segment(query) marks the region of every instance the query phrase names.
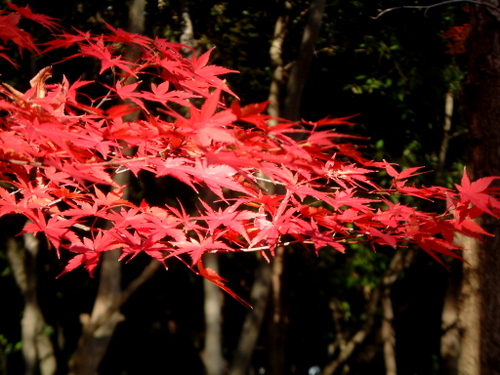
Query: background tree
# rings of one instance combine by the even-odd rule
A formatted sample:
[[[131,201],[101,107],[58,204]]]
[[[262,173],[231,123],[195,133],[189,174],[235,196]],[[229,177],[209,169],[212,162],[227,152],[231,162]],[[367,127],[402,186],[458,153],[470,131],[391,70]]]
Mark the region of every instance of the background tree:
[[[498,83],[500,75],[499,47],[496,41],[500,34],[499,2],[489,1],[482,5],[471,5],[470,32],[469,41],[467,45],[469,59],[467,81],[465,88],[465,99],[469,128],[469,165],[475,178],[479,178],[499,171],[498,156],[498,148],[500,144],[499,108],[498,101],[500,94]],[[499,352],[499,294],[500,280],[498,269],[500,259],[498,253],[500,228],[498,222],[485,217],[477,220],[496,236],[483,241],[472,241],[468,244],[474,250],[466,254],[471,267],[464,267],[464,274],[461,299],[460,324],[462,331],[461,349],[459,363],[459,374],[499,374]]]

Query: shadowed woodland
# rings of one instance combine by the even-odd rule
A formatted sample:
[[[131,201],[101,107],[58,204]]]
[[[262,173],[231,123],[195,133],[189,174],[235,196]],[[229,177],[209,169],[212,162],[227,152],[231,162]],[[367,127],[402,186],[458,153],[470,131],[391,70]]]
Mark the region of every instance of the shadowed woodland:
[[[220,274],[234,294],[254,307],[250,309],[212,283],[191,271],[181,262],[171,261],[166,271],[161,263],[143,254],[119,263],[117,252],[105,252],[92,278],[83,267],[58,277],[70,259],[63,253],[60,260],[43,235],[18,234],[27,221],[15,215],[1,216],[0,275],[3,317],[0,321],[0,373],[33,375],[156,374],[255,375],[267,374],[352,375],[440,374],[451,375],[500,374],[500,287],[499,222],[494,217],[477,218],[487,232],[498,235],[480,241],[456,234],[456,242],[468,250],[461,253],[467,263],[445,255],[437,261],[413,244],[393,250],[392,246],[350,242],[344,254],[331,250],[315,252],[297,244],[278,246],[270,263],[258,252],[203,254],[204,265]],[[500,14],[497,1],[469,2],[447,2],[433,8],[421,1],[256,0],[250,1],[129,0],[73,1],[13,1],[18,6],[29,5],[32,11],[54,17],[67,30],[74,28],[100,35],[109,31],[106,24],[138,34],[184,44],[184,56],[201,55],[212,49],[210,63],[240,72],[222,76],[231,91],[239,97],[242,105],[270,101],[267,114],[292,121],[343,118],[357,125],[341,129],[352,137],[366,159],[399,164],[403,169],[424,166],[425,173],[412,177],[415,185],[455,187],[466,166],[474,179],[500,175],[498,160],[500,97]],[[24,92],[30,80],[45,67],[52,65],[52,80],[60,82],[64,74],[70,82],[92,80],[99,74],[100,65],[82,57],[61,61],[69,52],[56,49],[42,55],[16,52],[17,68],[1,60],[1,81]],[[143,200],[154,206],[175,206],[180,202],[188,212],[198,208],[198,194],[216,210],[221,207],[217,194],[207,188],[195,194],[176,178],[124,173],[114,175],[117,183],[127,185],[126,198],[138,204]],[[406,196],[395,202],[432,211],[441,211],[446,203]],[[48,39],[48,31],[27,22],[21,25],[41,43]],[[388,187],[392,183],[389,175],[380,172],[376,183]],[[116,83],[110,72],[108,86]],[[106,93],[88,91],[89,97]],[[124,115],[132,122],[134,113]]]

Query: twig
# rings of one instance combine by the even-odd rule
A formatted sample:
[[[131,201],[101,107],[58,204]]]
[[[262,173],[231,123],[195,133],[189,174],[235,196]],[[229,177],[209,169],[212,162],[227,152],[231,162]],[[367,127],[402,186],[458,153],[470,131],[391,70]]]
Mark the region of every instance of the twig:
[[[323,375],[333,375],[353,354],[355,349],[363,343],[375,324],[375,316],[382,297],[383,290],[389,288],[394,283],[413,255],[413,251],[396,251],[391,261],[383,275],[378,285],[372,292],[366,308],[366,319],[361,327],[341,349],[339,354],[331,362],[327,364],[323,370]]]
[[[472,0],[449,0],[445,1],[430,5],[423,6],[425,5],[411,5],[395,7],[386,9],[382,11],[376,16],[370,18],[374,19],[378,19],[383,15],[393,10],[402,9],[425,9],[424,15],[426,16],[429,9],[443,5],[459,2],[467,2],[476,4],[483,5],[498,12],[499,8],[491,4],[484,2]]]

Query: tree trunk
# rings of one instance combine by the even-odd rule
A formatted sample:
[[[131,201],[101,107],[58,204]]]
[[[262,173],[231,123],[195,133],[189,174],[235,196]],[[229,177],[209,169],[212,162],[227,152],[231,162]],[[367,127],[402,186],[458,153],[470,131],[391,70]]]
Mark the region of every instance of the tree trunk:
[[[480,375],[500,374],[500,226],[498,220],[485,216],[478,219],[479,223],[496,237],[487,237],[484,241],[470,240],[470,251],[465,251],[465,258],[471,265],[464,265],[464,271],[460,317],[460,326],[462,334],[459,375]],[[500,13],[489,6],[471,5],[471,31],[468,48],[469,58],[468,75],[465,87],[465,107],[468,118],[469,134],[469,172],[474,179],[500,174]],[[491,0],[486,2],[498,9],[498,1]]]
[[[283,9],[276,22],[272,43],[269,51],[273,73],[270,87],[268,112],[271,116],[280,117],[293,121],[300,120],[300,106],[303,90],[315,50],[315,45],[318,38],[324,12],[325,0],[313,0],[309,8],[309,15],[304,30],[298,55],[292,66],[290,73],[285,81],[285,68],[282,54],[285,37],[288,31],[289,14],[292,7],[292,2],[284,0]],[[271,277],[272,293],[272,321],[270,329],[271,346],[269,350],[272,374],[286,374],[286,345],[287,317],[285,311],[283,298],[284,294],[282,282],[286,255],[285,247],[278,247],[272,263]]]
[[[283,45],[288,29],[289,13],[292,6],[289,1],[284,1],[283,5],[283,9],[276,22],[275,26],[274,33],[269,52],[271,63],[272,75],[269,94],[268,98],[269,102],[268,111],[269,115],[276,117],[280,117],[282,113],[281,109],[283,89],[285,84],[284,75],[284,64],[282,56]]]
[[[83,329],[76,350],[70,363],[70,375],[93,375],[97,373],[99,366],[107,351],[110,342],[118,324],[125,319],[119,311],[119,306],[125,302],[122,292],[121,281],[121,263],[119,259],[120,255],[119,251],[107,251],[102,256],[100,266],[99,287],[90,317],[84,313],[81,317]],[[130,4],[127,30],[132,33],[140,34],[144,32],[144,26],[145,0],[135,0]],[[116,174],[114,180],[120,185],[128,185],[131,177],[130,172]],[[129,191],[126,186],[123,199],[127,199]],[[130,114],[126,121],[133,121],[134,114]],[[129,50],[129,55],[134,55],[135,51]]]
[[[300,120],[300,110],[303,91],[310,67],[316,50],[315,48],[318,39],[324,13],[325,5],[325,0],[313,0],[310,5],[308,18],[303,33],[298,57],[292,66],[287,84],[286,95],[284,102],[282,117],[288,120],[296,121]]]
[[[440,342],[440,370],[443,375],[457,375],[460,344],[460,335],[458,327],[459,292],[461,280],[461,271],[462,265],[459,260],[453,259],[448,263],[452,270],[449,275],[448,283],[444,297],[442,313],[441,314],[441,324],[442,334]],[[445,102],[444,111],[445,117],[443,127],[443,135],[440,147],[438,162],[435,175],[436,185],[444,171],[449,143],[454,136],[461,132],[458,132],[454,135],[451,133],[452,127],[452,120],[454,109],[454,101],[455,93],[451,86],[445,94]]]
[[[194,49],[198,48],[196,40],[194,36],[194,30],[190,14],[187,0],[180,0],[180,10],[182,22],[182,32],[180,38],[180,43],[188,46]],[[189,51],[187,54],[190,55]]]
[[[70,364],[70,375],[95,375],[102,360],[106,352],[116,327],[124,318],[118,310],[113,311],[110,315],[108,312],[117,302],[120,296],[120,292],[121,272],[120,268],[121,264],[118,260],[119,255],[119,251],[110,251],[103,254],[101,266],[98,293],[90,316],[83,314],[81,317],[83,327],[82,334],[79,340],[77,348]],[[96,322],[104,320],[101,325]],[[102,317],[109,315],[106,320]],[[96,329],[91,329],[91,327],[96,327]]]
[[[460,333],[458,325],[459,298],[461,279],[461,270],[462,266],[468,267],[468,265],[463,265],[456,259],[451,262],[452,271],[450,273],[444,299],[443,308],[441,316],[441,324],[442,334],[440,342],[441,366],[441,374],[446,375],[458,375],[458,361],[460,353]],[[460,241],[457,238],[457,243]]]
[[[207,375],[223,375],[226,366],[226,362],[223,356],[222,349],[222,306],[223,296],[220,288],[205,278],[203,281],[204,291],[204,304],[205,326],[205,338],[204,349],[201,356]],[[204,256],[204,263],[205,267],[213,269],[219,275],[219,265],[218,254],[208,254]]]
[[[224,297],[221,289],[216,285],[207,279],[203,279],[205,333],[204,348],[200,355],[202,361],[207,375],[223,375],[226,368],[226,361],[223,354],[222,333],[222,322],[223,318],[222,309]],[[181,43],[192,48],[192,50],[187,48],[183,49],[183,54],[189,58],[198,46],[195,38],[193,24],[191,19],[187,0],[180,0],[180,9],[182,28],[182,32],[180,38]],[[205,267],[213,269],[217,273],[219,273],[219,258],[218,254],[207,254],[203,259]],[[208,188],[204,193],[205,197],[204,201],[209,201],[213,202],[217,201],[217,197]],[[212,203],[212,207],[216,208],[216,203]]]
[[[281,246],[275,249],[275,256],[272,262],[271,276],[272,306],[272,320],[270,323],[270,339],[271,346],[269,349],[271,356],[271,375],[283,374],[287,373],[286,368],[286,335],[288,323],[287,315],[285,311],[284,295],[282,282],[283,276],[285,252],[285,248]]]
[[[129,7],[127,31],[138,34],[144,34],[145,18],[145,12],[146,0],[133,0]]]
[[[260,332],[261,326],[269,297],[269,293],[271,288],[271,264],[264,259],[261,259],[255,273],[255,279],[252,288],[250,298],[250,302],[253,308],[247,312],[236,350],[229,371],[229,375],[245,375],[250,364],[252,355]]]
[[[24,299],[24,304],[23,317],[21,321],[22,351],[25,367],[24,375],[52,375],[56,373],[57,369],[57,364],[54,352],[54,348],[50,339],[44,332],[44,328],[46,323],[38,301],[37,290],[38,286],[37,279],[37,257],[39,249],[39,241],[31,234],[23,234],[24,246],[20,246],[14,238],[8,236],[7,243],[7,253],[12,270],[17,284],[20,289]]]
[[[396,340],[394,326],[394,314],[392,305],[390,285],[386,285],[384,284],[382,288],[381,298],[382,314],[382,318],[381,335],[383,343],[383,350],[386,375],[397,375],[397,370],[395,348]]]
[[[442,173],[445,165],[449,142],[451,138],[451,134],[452,120],[454,105],[454,93],[450,88],[445,95],[445,120],[443,126],[443,136],[440,148],[438,160],[438,164],[436,172],[436,176]]]

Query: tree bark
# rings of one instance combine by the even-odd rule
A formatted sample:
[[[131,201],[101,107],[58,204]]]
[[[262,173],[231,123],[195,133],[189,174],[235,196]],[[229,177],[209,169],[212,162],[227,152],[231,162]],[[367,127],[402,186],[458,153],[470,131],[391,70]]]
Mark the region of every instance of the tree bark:
[[[119,299],[121,291],[121,264],[118,260],[120,253],[117,251],[110,251],[103,254],[101,266],[98,292],[90,317],[86,314],[82,314],[81,319],[83,327],[82,334],[79,340],[77,348],[70,364],[70,375],[95,375],[102,360],[106,352],[114,332],[118,323],[124,320],[123,316],[117,309],[110,314],[107,313],[110,309]],[[101,325],[96,324],[97,320],[103,321]],[[102,318],[109,315],[107,319]],[[96,327],[94,330],[90,327]]]
[[[188,46],[193,49],[197,49],[197,44],[196,40],[194,36],[194,29],[190,15],[188,4],[187,0],[180,0],[180,8],[182,28],[182,32],[180,38],[180,43]],[[191,55],[190,51],[186,54]]]
[[[145,12],[146,0],[133,0],[129,7],[127,31],[138,34],[144,34],[145,16]]]
[[[285,314],[285,307],[282,281],[284,268],[285,256],[285,248],[281,246],[275,249],[275,258],[272,260],[271,269],[272,317],[270,335],[271,347],[269,351],[271,355],[271,374],[283,374],[287,373],[286,368],[286,334],[288,323],[287,314]]]
[[[269,51],[272,71],[272,77],[270,86],[270,90],[268,98],[269,102],[268,111],[269,115],[276,117],[280,117],[282,113],[281,106],[284,86],[286,83],[284,76],[284,64],[282,56],[283,46],[288,29],[289,13],[292,6],[290,1],[284,1],[283,5],[283,9],[276,22],[271,46]]]
[[[219,287],[207,279],[203,279],[205,333],[204,348],[200,355],[202,361],[207,375],[223,375],[226,368],[226,361],[223,354],[222,331],[222,324],[223,318],[222,310],[224,295]],[[191,49],[184,48],[183,53],[188,59],[192,55],[194,50],[198,47],[194,34],[193,24],[191,19],[187,0],[180,0],[180,9],[182,28],[182,32],[180,38],[181,43],[191,47]],[[217,273],[219,273],[219,258],[218,254],[207,254],[203,259],[205,267],[213,269]],[[210,201],[214,202],[218,199],[208,188],[204,193],[205,197],[204,201]],[[216,204],[211,204],[215,208]]]
[[[207,375],[223,375],[225,370],[226,364],[222,351],[222,306],[223,296],[220,288],[205,278],[203,281],[204,291],[204,305],[205,327],[205,338],[204,349],[201,356]],[[204,263],[205,267],[213,269],[219,275],[219,265],[218,254],[208,254],[204,256]]]
[[[271,264],[264,259],[261,259],[255,273],[255,277],[250,296],[250,302],[253,308],[247,312],[236,350],[233,357],[229,371],[229,375],[245,375],[250,364],[252,355],[259,335],[267,304],[271,287]]]
[[[382,288],[381,299],[382,313],[383,317],[381,331],[381,335],[383,343],[383,350],[386,375],[397,375],[397,370],[395,350],[396,339],[394,329],[394,315],[390,291],[390,284],[384,284]]]
[[[451,134],[452,120],[454,105],[454,93],[450,88],[445,95],[445,120],[443,126],[443,137],[441,142],[438,160],[437,171],[436,175],[440,174],[443,170],[445,165],[449,142],[451,138]]]
[[[37,257],[39,249],[39,241],[31,234],[23,234],[24,246],[20,246],[14,238],[8,236],[7,243],[7,253],[9,261],[13,271],[16,282],[23,296],[25,305],[21,322],[22,351],[25,367],[24,375],[35,375],[39,373],[42,375],[52,375],[56,373],[57,369],[57,362],[55,356],[53,345],[50,339],[44,332],[44,328],[46,323],[38,301],[37,290],[38,286],[37,277]]]
[[[325,0],[313,0],[310,5],[308,18],[303,33],[298,57],[292,66],[287,84],[286,94],[282,116],[288,120],[296,121],[300,120],[300,110],[303,91],[310,67],[316,50],[315,48],[318,39],[324,13],[325,5]]]
[[[442,313],[441,314],[441,324],[442,334],[440,342],[440,369],[442,374],[447,375],[457,375],[460,341],[460,334],[458,330],[459,293],[461,278],[461,271],[462,265],[460,261],[453,259],[448,264],[452,270],[449,275],[448,283],[444,297]],[[445,95],[443,134],[441,142],[435,180],[436,185],[444,170],[449,143],[452,138],[459,133],[452,134],[452,120],[454,109],[454,101],[455,93],[451,85]]]
[[[97,373],[100,364],[106,353],[117,326],[125,317],[120,313],[119,308],[125,301],[121,285],[121,264],[119,260],[120,255],[119,251],[108,251],[103,254],[101,259],[98,291],[91,314],[82,314],[81,319],[83,330],[75,352],[70,362],[70,375],[93,375]],[[140,34],[144,32],[144,26],[145,0],[134,0],[129,6],[129,13],[127,30],[132,33]],[[131,176],[129,171],[115,175],[114,180],[120,185],[128,185]],[[130,192],[127,186],[124,191],[124,200]],[[130,49],[127,53],[132,56],[137,52]],[[127,121],[133,121],[135,114],[131,114]]]
[[[314,55],[315,47],[318,38],[324,12],[325,0],[313,0],[309,8],[309,15],[304,30],[298,55],[292,66],[290,73],[285,80],[285,68],[282,54],[284,41],[288,30],[289,15],[293,3],[289,1],[283,1],[283,9],[275,24],[275,28],[270,50],[270,55],[273,74],[270,87],[268,112],[271,116],[280,117],[293,121],[300,120],[300,106],[303,90],[310,66]],[[272,305],[272,323],[270,332],[271,344],[270,352],[271,372],[275,374],[286,374],[286,332],[288,323],[283,300],[284,294],[282,281],[286,254],[285,248],[278,247],[272,263],[271,279]]]
[[[457,259],[451,262],[452,271],[450,273],[444,299],[443,308],[441,316],[441,324],[442,334],[440,342],[441,366],[441,373],[444,375],[458,375],[458,361],[460,353],[460,333],[458,325],[458,316],[460,303],[459,299],[461,280],[461,270],[462,266]]]
[[[488,176],[500,175],[500,14],[497,10],[499,4],[497,0],[484,1],[492,6],[471,5],[471,32],[468,46],[469,60],[467,81],[464,87],[465,99],[465,108],[468,119],[469,133],[469,160],[468,164],[471,177],[476,179]],[[490,374],[500,374],[500,226],[498,220],[485,216],[478,219],[479,223],[496,237],[487,237],[484,241],[470,240],[470,250],[465,252],[465,258],[471,265],[464,265],[464,272],[460,316],[460,326],[462,334],[459,375]]]

